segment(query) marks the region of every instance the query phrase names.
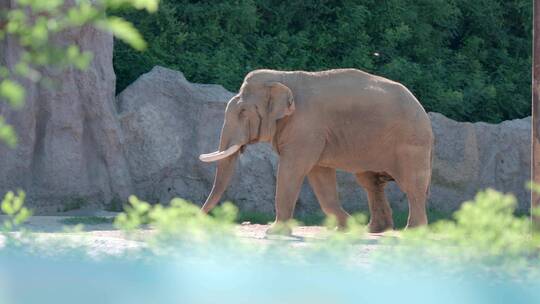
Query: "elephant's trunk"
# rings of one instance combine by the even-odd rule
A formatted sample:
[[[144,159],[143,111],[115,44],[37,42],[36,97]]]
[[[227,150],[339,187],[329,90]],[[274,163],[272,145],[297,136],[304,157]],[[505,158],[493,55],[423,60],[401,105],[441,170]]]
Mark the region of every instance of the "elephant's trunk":
[[[200,160],[206,162],[217,161],[217,168],[212,189],[207,199],[202,208],[203,212],[208,213],[219,201],[228,186],[234,171],[237,158],[240,153],[249,140],[249,133],[243,128],[233,119],[226,119],[222,128],[219,147],[218,151],[211,153],[199,155]],[[227,109],[231,109],[228,105]],[[234,110],[234,105],[232,107]]]
[[[237,157],[239,153],[237,152],[232,155],[226,158],[222,159],[218,161],[217,168],[212,189],[208,197],[201,210],[205,213],[208,213],[219,201],[221,197],[225,191],[230,181],[234,171]]]

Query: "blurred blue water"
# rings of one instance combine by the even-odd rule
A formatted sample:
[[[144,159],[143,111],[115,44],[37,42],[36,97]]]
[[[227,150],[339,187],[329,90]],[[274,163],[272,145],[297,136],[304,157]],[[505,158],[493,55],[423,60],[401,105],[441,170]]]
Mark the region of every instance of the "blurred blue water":
[[[321,260],[317,263],[297,265],[289,263],[280,263],[278,258],[264,262],[259,259],[251,261],[243,256],[240,261],[233,258],[190,261],[168,258],[137,259],[125,260],[117,258],[103,259],[98,261],[85,258],[65,257],[43,258],[16,252],[4,253],[0,252],[0,304],[22,304],[33,303],[52,304],[77,303],[81,304],[116,303],[339,303],[446,303],[450,304],[487,303],[540,303],[540,284],[533,282],[519,283],[515,280],[478,278],[473,273],[456,276],[429,270],[403,272],[402,268],[391,265],[379,268],[347,267],[329,260]]]

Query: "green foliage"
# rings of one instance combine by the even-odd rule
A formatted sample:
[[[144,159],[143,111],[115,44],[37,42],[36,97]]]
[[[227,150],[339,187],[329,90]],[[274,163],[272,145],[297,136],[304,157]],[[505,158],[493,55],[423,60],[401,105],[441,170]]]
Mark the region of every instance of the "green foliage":
[[[272,214],[262,212],[250,211],[240,211],[236,220],[237,223],[249,222],[252,224],[267,224],[273,222],[275,218]],[[299,224],[309,226],[314,226],[323,225],[325,220],[324,214],[320,213],[316,213],[312,214],[304,215],[297,216]]]
[[[6,123],[5,122],[4,118],[0,116],[0,141],[2,141],[8,145],[10,147],[15,147],[17,143],[17,138],[15,134],[15,132],[12,126]]]
[[[57,212],[58,211],[64,212],[81,209],[83,207],[89,203],[83,198],[81,197],[73,197],[66,202],[62,204],[62,209],[58,208]]]
[[[267,224],[274,221],[274,216],[270,214],[261,212],[252,212],[240,211],[236,220],[237,223],[248,222],[252,224]],[[311,226],[317,226],[324,225],[325,221],[325,215],[321,212],[311,214],[295,216],[300,224],[300,225]],[[401,229],[405,227],[408,219],[408,210],[394,210],[393,213],[394,225],[396,229]],[[430,223],[434,223],[440,220],[446,219],[450,219],[452,215],[450,212],[444,212],[428,208],[427,212]],[[120,211],[118,210],[110,210],[113,211]]]
[[[120,198],[116,197],[115,197],[107,203],[106,204],[105,203],[104,210],[112,212],[119,212],[123,211],[123,207],[124,203]]]
[[[248,222],[251,224],[266,224],[270,223],[274,220],[273,216],[267,213],[259,212],[244,212],[240,211],[236,220],[236,222],[242,224],[240,223]]]
[[[60,33],[87,25],[92,25],[109,32],[130,46],[138,50],[143,50],[146,46],[144,40],[131,23],[119,17],[106,15],[106,11],[111,8],[130,7],[151,12],[156,11],[159,0],[85,0],[71,1],[67,6],[64,0],[16,0],[9,4],[2,4],[3,8],[9,8],[0,12],[0,42],[10,37],[10,43],[19,44],[18,61],[11,66],[0,65],[0,101],[5,101],[15,108],[21,108],[25,98],[25,91],[20,82],[25,79],[36,82],[42,80],[43,76],[39,69],[43,67],[55,67],[61,69],[72,67],[83,71],[92,61],[92,54],[82,49],[75,43],[66,46],[53,43],[54,37]],[[0,117],[0,140],[12,147],[16,145],[16,136],[13,128]]]
[[[474,200],[466,202],[454,215],[452,220],[441,220],[429,226],[404,231],[400,233],[388,232],[379,242],[366,235],[366,216],[361,214],[351,217],[348,223],[348,228],[343,231],[336,230],[336,220],[331,217],[325,220],[326,232],[312,239],[305,239],[307,246],[294,250],[286,243],[294,240],[294,236],[265,246],[255,243],[247,243],[236,237],[233,224],[237,214],[236,208],[227,203],[212,216],[201,213],[198,207],[180,199],[174,199],[168,208],[158,205],[153,206],[132,196],[125,213],[118,216],[115,223],[119,228],[129,231],[140,227],[145,224],[155,230],[151,243],[157,252],[171,254],[178,252],[178,246],[182,247],[182,252],[197,250],[196,254],[208,255],[209,251],[226,249],[233,250],[235,254],[247,254],[252,259],[265,259],[278,256],[281,263],[311,263],[323,260],[352,265],[358,262],[359,246],[379,244],[368,258],[375,267],[399,266],[417,273],[423,272],[440,271],[448,275],[459,274],[468,274],[518,278],[525,279],[539,276],[540,256],[540,239],[531,237],[531,226],[528,218],[514,215],[516,203],[515,197],[489,189],[477,194]],[[289,225],[281,228],[289,230]]]
[[[431,209],[428,205],[427,210],[427,216],[430,223],[435,223],[441,220],[449,219],[453,216],[451,212],[444,212],[439,210]],[[409,213],[408,214],[408,210],[397,210],[393,211],[393,215],[394,225],[395,229],[402,229],[406,227],[407,222]]]
[[[23,87],[19,84],[9,79],[5,79],[0,82],[0,95],[10,102],[11,106],[15,108],[20,108],[24,100],[25,93]]]
[[[516,200],[514,196],[490,189],[477,193],[475,200],[464,202],[451,220],[441,220],[428,226],[404,231],[400,233],[390,232],[378,242],[366,235],[367,216],[360,214],[349,218],[347,230],[336,230],[336,218],[326,218],[325,223],[325,232],[317,237],[303,240],[307,245],[302,247],[290,246],[289,242],[299,241],[293,237],[266,243],[247,241],[236,236],[235,221],[238,217],[238,209],[228,202],[215,209],[212,215],[202,213],[199,207],[181,199],[173,199],[168,206],[152,205],[131,196],[125,210],[114,219],[114,226],[134,235],[137,229],[150,229],[144,240],[150,244],[151,254],[161,256],[181,256],[197,263],[211,263],[224,256],[233,260],[244,259],[266,261],[273,259],[285,264],[340,263],[349,267],[358,263],[360,247],[380,243],[367,258],[372,267],[399,267],[407,273],[412,270],[416,274],[437,272],[444,276],[460,275],[521,280],[540,277],[540,236],[531,233],[531,225],[528,218],[515,215]],[[3,233],[12,244],[27,244],[32,251],[41,248],[39,252],[43,252],[43,244],[32,244],[32,237],[16,238],[8,233],[18,228],[32,213],[24,207],[24,191],[16,195],[12,192],[7,193],[1,204],[1,211],[8,216],[3,225]],[[110,223],[112,219],[99,217],[81,218],[74,217],[66,220],[66,224],[93,224]],[[64,251],[74,247],[67,241],[57,240],[58,248]],[[539,186],[529,185],[534,190],[540,190]],[[290,229],[290,225],[282,227]]]
[[[380,0],[301,1],[249,0],[219,1],[163,0],[156,14],[148,15],[132,10],[125,10],[119,15],[134,23],[148,43],[148,50],[143,53],[135,52],[122,43],[115,44],[114,65],[118,77],[117,90],[120,90],[157,64],[182,71],[190,81],[221,84],[230,90],[237,90],[246,73],[257,68],[318,70],[345,67],[358,68],[402,82],[417,96],[427,110],[440,112],[456,120],[495,122],[530,115],[531,31],[531,1],[521,0],[504,1],[496,0],[467,1],[463,0]]]
[[[318,242],[318,246],[316,246],[316,250],[321,251],[327,254],[346,256],[351,253],[347,250],[351,244],[365,238],[367,218],[364,214],[355,214],[348,219],[346,228],[342,230],[337,230],[337,219],[331,216],[326,218],[324,225],[327,231],[326,239],[324,241]]]
[[[486,272],[495,275],[522,275],[524,279],[529,275],[540,275],[536,270],[540,261],[540,243],[538,239],[531,237],[531,229],[530,220],[526,217],[518,217],[514,215],[516,200],[513,195],[503,194],[491,189],[478,193],[473,201],[465,202],[455,214],[453,221],[444,220],[432,225],[404,232],[400,238],[388,240],[387,244],[391,245],[390,250],[381,252],[384,261],[390,257],[404,260],[403,266],[417,267],[419,263],[428,263],[446,268],[450,271],[457,271]]]
[[[181,199],[173,199],[168,206],[152,205],[131,196],[124,212],[117,216],[114,221],[115,226],[135,236],[142,236],[151,246],[140,252],[144,258],[155,256],[180,257],[184,263],[186,259],[199,265],[226,260],[241,265],[244,260],[296,265],[343,265],[349,268],[368,262],[369,267],[380,270],[390,266],[392,273],[413,273],[417,275],[438,273],[442,277],[456,276],[466,278],[471,275],[479,278],[523,280],[540,277],[540,238],[531,233],[530,221],[525,217],[514,216],[515,197],[489,189],[477,194],[474,200],[466,202],[454,215],[452,220],[442,220],[429,226],[399,232],[387,232],[383,238],[378,240],[366,234],[366,216],[361,214],[350,217],[348,228],[342,231],[335,229],[336,221],[332,217],[325,221],[326,229],[322,235],[304,239],[294,237],[262,242],[237,237],[234,222],[238,215],[237,209],[232,204],[227,203],[217,208],[211,216],[201,213],[199,207]],[[2,211],[9,215],[3,231],[11,231],[23,222],[31,213],[23,207],[24,193],[14,194],[9,192],[2,203]],[[68,241],[59,239],[56,246],[64,251],[71,247]],[[42,248],[35,252],[43,252],[43,244],[31,249]],[[361,247],[378,244],[370,250]],[[358,254],[368,251],[368,255],[362,258]],[[30,237],[23,244],[32,245]],[[93,220],[102,223],[103,219],[97,218]]]
[[[5,220],[2,227],[2,231],[5,233],[13,230],[18,227],[28,219],[31,215],[31,211],[23,206],[25,198],[25,194],[23,191],[19,191],[17,195],[10,191],[5,195],[5,196],[0,206],[2,213],[8,216],[8,219]]]
[[[114,218],[109,217],[89,216],[86,216],[82,217],[70,217],[60,220],[61,223],[67,225],[92,225],[109,224],[113,223],[114,219]]]
[[[142,37],[139,33],[133,26],[130,22],[128,22],[121,18],[115,17],[111,17],[102,21],[98,24],[100,28],[104,29],[108,29],[118,38],[125,41],[129,41],[131,46],[132,47],[140,52],[146,48],[146,43]]]
[[[153,207],[148,203],[140,200],[134,196],[129,196],[129,205],[124,206],[125,212],[117,216],[114,222],[115,226],[120,229],[126,231],[131,231],[140,227],[141,225],[149,223],[149,213]]]
[[[127,232],[133,232],[136,228],[149,227],[156,230],[156,235],[148,242],[159,250],[165,250],[172,247],[173,251],[179,245],[196,243],[206,245],[216,245],[232,240],[234,224],[238,211],[236,207],[230,203],[225,203],[213,210],[213,216],[207,215],[201,212],[199,207],[184,200],[176,198],[172,200],[168,206],[163,206],[159,204],[153,205],[140,200],[134,196],[130,196],[128,205],[124,206],[125,212],[120,214],[115,218],[114,225],[118,228]]]

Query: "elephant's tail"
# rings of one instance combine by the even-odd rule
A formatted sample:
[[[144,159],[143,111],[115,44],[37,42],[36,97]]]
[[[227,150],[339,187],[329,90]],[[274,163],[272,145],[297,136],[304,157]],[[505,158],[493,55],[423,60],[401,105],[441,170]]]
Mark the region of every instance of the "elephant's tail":
[[[433,167],[434,151],[433,151],[435,147],[435,139],[433,138],[430,151],[430,166],[428,182],[428,186],[426,190],[426,198],[429,198],[431,190],[431,183]]]

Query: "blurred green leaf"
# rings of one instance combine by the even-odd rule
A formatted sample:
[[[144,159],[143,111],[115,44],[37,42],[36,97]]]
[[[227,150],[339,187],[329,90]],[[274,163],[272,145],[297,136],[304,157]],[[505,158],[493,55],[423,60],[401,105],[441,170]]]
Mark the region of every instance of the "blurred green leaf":
[[[540,194],[540,185],[533,182],[534,181],[529,181],[526,186],[527,188],[528,189],[533,191],[539,194]]]
[[[17,143],[17,139],[16,134],[12,126],[6,123],[5,122],[2,116],[0,116],[0,142],[3,142],[9,146],[9,147],[13,148],[15,147]]]
[[[80,70],[83,70],[87,68],[91,61],[94,55],[90,52],[84,51],[86,52],[81,52],[81,51],[77,45],[73,44],[67,48],[66,52],[67,58],[67,62],[72,63]]]
[[[8,78],[10,74],[9,69],[5,68],[7,67],[1,66],[0,67],[0,78]]]
[[[9,79],[5,79],[0,82],[0,96],[4,97],[13,107],[17,108],[21,108],[24,104],[25,92],[23,87],[19,84]]]
[[[117,8],[124,7],[129,5],[134,7],[137,9],[144,9],[148,11],[149,12],[153,12],[157,11],[160,0],[105,0],[106,6],[110,7],[111,8]]]
[[[117,37],[134,48],[140,51],[146,49],[146,43],[140,34],[130,22],[128,22],[121,18],[117,17],[110,17],[105,20],[103,20],[97,23],[98,26],[103,29],[111,32]]]
[[[72,27],[81,26],[88,23],[92,21],[96,18],[102,13],[95,7],[87,1],[83,1],[76,6],[69,8],[66,15],[67,17],[65,22],[67,23],[62,26],[65,27]]]
[[[57,9],[62,5],[64,4],[64,0],[45,0],[47,1],[41,0],[17,0],[17,3],[22,6],[26,6],[37,12],[47,11],[51,11]]]
[[[9,232],[16,227],[24,223],[31,215],[31,211],[25,207],[24,208],[25,193],[19,190],[16,196],[12,191],[7,192],[0,204],[0,210],[9,217],[4,221],[3,226],[4,233]]]
[[[12,196],[12,192],[8,192],[1,205],[1,208],[2,212],[8,215],[10,215],[14,214],[14,209],[11,203],[11,199],[7,197],[11,194]]]
[[[24,223],[32,214],[32,213],[29,209],[23,208],[22,208],[19,213],[15,216],[14,221],[15,225],[20,225]]]

